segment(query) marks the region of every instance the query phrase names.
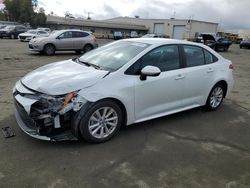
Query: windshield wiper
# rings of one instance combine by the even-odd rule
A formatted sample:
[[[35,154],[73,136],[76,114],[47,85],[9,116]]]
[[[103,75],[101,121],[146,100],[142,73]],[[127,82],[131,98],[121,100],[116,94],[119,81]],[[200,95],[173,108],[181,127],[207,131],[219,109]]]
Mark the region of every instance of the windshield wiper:
[[[87,66],[91,66],[97,69],[98,69],[102,68],[98,65],[93,64],[88,62],[81,61],[80,58],[77,58],[73,59],[73,60],[79,63],[85,64]]]

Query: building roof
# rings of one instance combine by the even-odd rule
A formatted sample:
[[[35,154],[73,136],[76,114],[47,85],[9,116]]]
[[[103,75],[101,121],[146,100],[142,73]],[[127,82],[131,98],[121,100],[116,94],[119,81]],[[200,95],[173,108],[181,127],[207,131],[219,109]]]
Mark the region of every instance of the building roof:
[[[216,25],[220,24],[215,22],[204,21],[192,19],[172,19],[174,18],[168,19],[161,19],[145,18],[141,18],[129,17],[125,17],[119,16],[121,17],[110,18],[112,19],[108,19],[105,21],[115,21],[122,20],[126,22],[126,21],[129,22],[131,20],[137,20],[135,19],[139,20],[152,21],[160,22],[169,21],[188,21],[190,20],[194,22],[199,22],[213,24],[218,24]]]
[[[60,24],[76,26],[80,26],[95,27],[104,28],[119,29],[123,29],[138,30],[142,30],[146,31],[149,29],[144,25],[139,25],[127,23],[116,22],[115,25],[113,21],[108,21],[104,20],[104,21],[78,19],[73,18],[69,18],[54,16],[48,15],[47,18],[47,24]]]

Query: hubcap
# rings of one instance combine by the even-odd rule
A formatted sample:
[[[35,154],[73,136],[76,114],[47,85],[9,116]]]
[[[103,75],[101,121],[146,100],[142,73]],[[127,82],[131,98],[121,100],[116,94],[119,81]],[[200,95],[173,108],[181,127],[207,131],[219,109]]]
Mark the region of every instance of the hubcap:
[[[85,52],[87,52],[91,50],[92,49],[91,46],[86,46],[85,48]]]
[[[222,101],[223,97],[223,89],[220,87],[216,87],[212,92],[210,99],[210,104],[212,108],[215,108],[219,106]]]
[[[116,112],[113,108],[109,107],[102,107],[95,111],[90,117],[88,124],[89,131],[92,136],[96,138],[104,138],[108,136],[113,133],[117,126],[118,122],[118,116]]]
[[[49,45],[50,46],[47,46],[46,50],[48,54],[52,54],[54,49],[53,48],[53,47]]]

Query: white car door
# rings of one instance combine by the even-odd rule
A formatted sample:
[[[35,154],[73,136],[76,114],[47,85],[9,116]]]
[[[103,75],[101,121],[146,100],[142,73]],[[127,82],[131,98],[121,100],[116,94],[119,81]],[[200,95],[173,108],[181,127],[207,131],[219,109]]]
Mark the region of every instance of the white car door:
[[[148,53],[140,59],[137,63],[140,64],[140,69],[148,65],[159,67],[162,73],[158,76],[154,77],[147,76],[146,80],[142,80],[138,77],[136,77],[135,84],[135,114],[136,122],[142,121],[150,118],[157,117],[170,113],[175,111],[181,108],[182,104],[184,81],[185,76],[181,67],[179,52],[179,49],[177,45],[165,45],[157,48]]]
[[[183,106],[188,108],[191,107],[203,105],[205,104],[207,97],[214,82],[214,77],[216,69],[216,63],[212,63],[216,61],[217,61],[215,55],[214,57],[211,53],[204,49],[200,47],[189,45],[183,45],[184,55],[184,59],[186,66],[185,71],[186,75],[185,82],[183,102]]]

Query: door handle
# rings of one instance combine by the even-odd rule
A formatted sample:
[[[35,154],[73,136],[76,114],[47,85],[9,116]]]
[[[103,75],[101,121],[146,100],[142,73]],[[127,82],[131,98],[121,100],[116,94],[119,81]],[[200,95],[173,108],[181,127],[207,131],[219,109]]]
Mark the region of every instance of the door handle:
[[[210,73],[215,71],[211,68],[210,67],[207,71],[207,73]]]
[[[186,76],[180,74],[176,76],[175,79],[176,80],[184,79],[185,77]]]

